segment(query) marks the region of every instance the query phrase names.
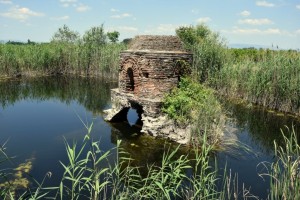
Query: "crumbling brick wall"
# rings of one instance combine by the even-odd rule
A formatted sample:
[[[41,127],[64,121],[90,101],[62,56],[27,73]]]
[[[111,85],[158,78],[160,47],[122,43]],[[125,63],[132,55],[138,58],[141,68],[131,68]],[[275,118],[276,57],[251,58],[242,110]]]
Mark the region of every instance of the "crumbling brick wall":
[[[174,36],[138,36],[133,41],[129,50],[123,51],[120,55],[119,88],[121,92],[130,93],[143,98],[160,98],[178,84],[180,76],[182,75],[182,68],[192,63],[192,55],[184,51],[181,43],[178,37]]]

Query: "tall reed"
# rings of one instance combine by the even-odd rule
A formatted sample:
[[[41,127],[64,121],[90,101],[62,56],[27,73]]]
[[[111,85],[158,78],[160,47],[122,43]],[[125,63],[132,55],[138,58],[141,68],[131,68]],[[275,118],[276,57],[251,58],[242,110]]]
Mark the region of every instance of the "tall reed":
[[[229,97],[241,98],[252,103],[260,105],[272,109],[284,112],[289,112],[298,115],[300,115],[300,56],[300,52],[290,51],[275,51],[265,50],[265,52],[260,54],[260,61],[255,61],[250,58],[247,59],[229,62],[225,64],[223,68],[219,71],[209,80],[209,84],[223,94]]]
[[[125,49],[125,44],[107,44],[90,48],[83,44],[63,43],[50,43],[48,44],[34,44],[24,45],[0,44],[0,72],[1,76],[15,76],[35,74],[47,75],[60,74],[98,75],[101,75],[114,78],[117,77],[118,71],[119,52]]]
[[[282,131],[283,140],[283,145],[279,145],[278,141],[274,141],[275,157],[275,161],[271,163],[262,163],[262,164],[268,172],[261,174],[261,176],[270,176],[270,188],[269,199],[273,200],[278,199],[300,199],[300,147],[298,136],[293,128],[292,131],[284,132]]]

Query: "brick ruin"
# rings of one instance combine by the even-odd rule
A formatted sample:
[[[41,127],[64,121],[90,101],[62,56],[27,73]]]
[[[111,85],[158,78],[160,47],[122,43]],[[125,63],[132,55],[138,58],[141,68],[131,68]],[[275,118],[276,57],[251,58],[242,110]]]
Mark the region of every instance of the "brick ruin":
[[[119,84],[119,88],[112,89],[111,94],[112,104],[112,108],[105,111],[107,113],[106,120],[111,122],[126,121],[127,117],[127,113],[130,108],[136,109],[139,117],[139,122],[142,127],[141,132],[156,136],[162,136],[185,144],[189,137],[185,130],[181,130],[175,126],[173,122],[166,117],[161,111],[162,99],[166,93],[170,92],[170,90],[178,85],[181,76],[186,72],[192,61],[192,54],[185,51],[179,38],[175,36],[136,36],[129,46],[129,49],[120,53]]]

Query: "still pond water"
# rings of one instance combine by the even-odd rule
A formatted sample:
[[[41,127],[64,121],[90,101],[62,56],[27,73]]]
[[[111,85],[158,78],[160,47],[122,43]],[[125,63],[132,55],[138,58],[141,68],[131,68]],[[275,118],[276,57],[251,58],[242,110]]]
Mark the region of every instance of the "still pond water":
[[[116,83],[94,78],[47,77],[49,78],[38,78],[27,80],[13,80],[0,82],[0,144],[6,143],[7,155],[14,156],[13,163],[3,167],[13,168],[24,162],[30,160],[32,164],[31,175],[40,182],[48,171],[52,173],[51,179],[46,179],[45,186],[57,186],[63,171],[59,161],[66,163],[67,157],[63,140],[64,137],[70,144],[73,140],[81,141],[87,131],[84,125],[93,123],[92,140],[100,140],[102,150],[106,151],[115,147],[118,139],[122,139],[122,146],[139,164],[152,163],[160,160],[164,150],[164,142],[138,134],[140,129],[135,126],[136,114],[131,109],[128,115],[128,123],[121,123],[111,124],[104,121],[103,116],[103,110],[110,107],[110,89],[117,87]],[[299,136],[300,124],[298,120],[294,118],[281,116],[256,108],[251,108],[227,103],[225,107],[231,119],[227,126],[225,136],[235,138],[240,142],[249,146],[254,153],[250,153],[238,148],[217,152],[218,167],[222,168],[226,165],[233,175],[237,173],[240,187],[244,184],[246,188],[250,188],[250,192],[262,198],[266,198],[268,187],[268,181],[261,178],[257,175],[261,170],[258,164],[264,161],[273,161],[273,143],[275,139],[280,141],[281,136],[280,129],[293,126]],[[113,156],[110,162],[114,162]]]

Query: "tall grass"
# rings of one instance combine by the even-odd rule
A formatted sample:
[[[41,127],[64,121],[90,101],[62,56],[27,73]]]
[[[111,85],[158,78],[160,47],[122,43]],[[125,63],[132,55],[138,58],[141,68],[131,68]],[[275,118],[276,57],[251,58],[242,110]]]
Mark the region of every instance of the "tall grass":
[[[124,44],[108,44],[90,47],[84,44],[62,43],[51,43],[47,44],[34,44],[24,45],[0,44],[0,72],[1,76],[6,76],[10,77],[15,76],[35,74],[47,75],[60,74],[96,75],[101,75],[116,78],[118,73],[119,59],[119,52],[126,48]]]
[[[269,199],[273,200],[278,199],[300,199],[300,147],[295,130],[294,129],[286,133],[282,132],[284,143],[284,145],[279,145],[278,141],[274,141],[275,157],[275,161],[271,163],[261,163],[268,171],[260,176],[270,176],[270,188]]]
[[[187,49],[193,53],[193,58],[192,73],[198,78],[200,82],[206,84],[215,89],[220,93],[231,98],[237,98],[275,110],[292,113],[299,116],[300,112],[300,52],[291,50],[276,50],[262,49],[258,50],[253,48],[243,49],[230,49],[226,47],[226,44],[219,34],[211,30],[206,26],[202,24],[197,26],[181,27],[175,31],[185,45]]]
[[[122,148],[119,140],[114,154],[114,150],[106,152],[101,151],[98,142],[93,142],[89,137],[91,127],[89,125],[87,134],[82,144],[79,148],[75,142],[72,146],[66,143],[66,150],[68,157],[68,164],[61,163],[65,170],[60,186],[56,188],[49,188],[57,191],[53,199],[80,199],[84,198],[89,199],[180,199],[216,199],[221,193],[216,190],[217,172],[210,164],[210,160],[211,146],[204,142],[200,150],[195,147],[192,154],[194,156],[191,162],[189,155],[178,155],[179,146],[172,150],[167,146],[160,165],[156,165],[152,164],[147,166],[147,174],[141,174],[141,168],[131,165],[132,160]],[[103,165],[113,154],[116,158],[114,164]],[[194,171],[191,175],[187,175],[188,170]],[[87,154],[83,149],[88,148]]]
[[[250,56],[246,59],[241,60],[239,59],[228,62],[209,80],[209,84],[223,94],[229,97],[241,98],[252,103],[267,107],[267,108],[284,112],[289,112],[300,116],[300,57],[300,52],[290,51],[273,51],[265,50],[264,52],[259,54],[259,60],[255,59],[253,60]]]

